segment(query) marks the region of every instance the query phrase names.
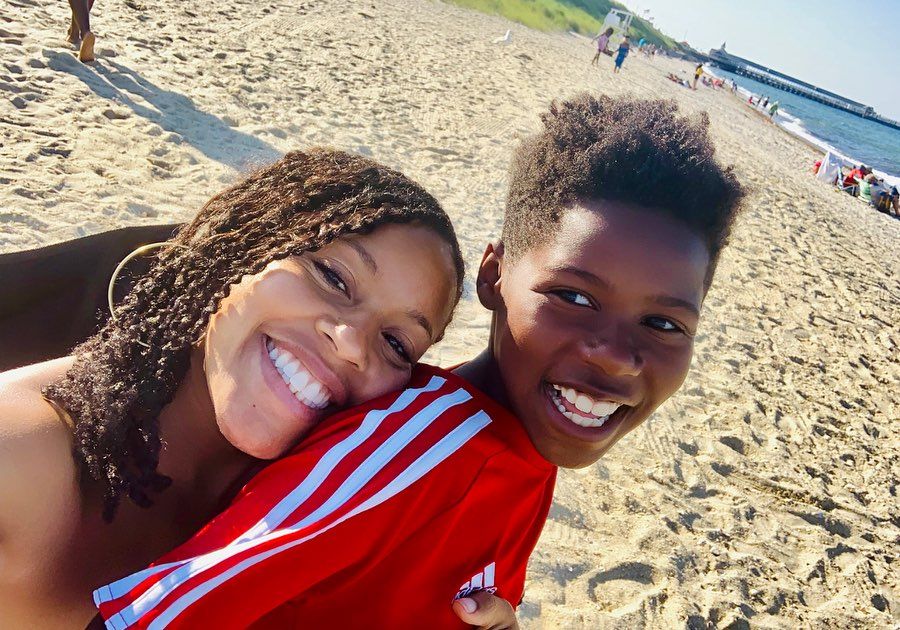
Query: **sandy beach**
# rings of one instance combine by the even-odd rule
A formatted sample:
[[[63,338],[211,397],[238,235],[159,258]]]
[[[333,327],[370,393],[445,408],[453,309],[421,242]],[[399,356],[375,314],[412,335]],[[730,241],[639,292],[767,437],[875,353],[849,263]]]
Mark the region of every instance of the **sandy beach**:
[[[256,165],[294,148],[325,144],[375,157],[415,177],[440,199],[454,220],[470,267],[478,262],[485,243],[500,234],[509,157],[518,139],[534,130],[550,101],[583,91],[675,98],[686,113],[708,112],[719,156],[752,192],[707,300],[692,369],[684,388],[599,463],[581,471],[562,471],[551,515],[532,563],[520,619],[524,628],[893,628],[900,622],[900,500],[896,497],[900,466],[900,253],[900,223],[816,181],[809,172],[818,153],[752,112],[735,96],[701,87],[696,93],[665,79],[667,72],[692,72],[688,63],[631,54],[617,76],[608,57],[591,68],[592,47],[584,37],[543,33],[436,1],[378,0],[351,2],[200,3],[195,0],[99,2],[91,18],[98,40],[96,64],[81,65],[65,41],[70,9],[60,0],[8,0],[0,27],[0,252],[20,250],[120,226],[188,219],[207,198]],[[485,344],[490,319],[473,298],[470,285],[448,337],[427,358],[444,366],[467,359]],[[510,28],[510,44],[493,44]]]

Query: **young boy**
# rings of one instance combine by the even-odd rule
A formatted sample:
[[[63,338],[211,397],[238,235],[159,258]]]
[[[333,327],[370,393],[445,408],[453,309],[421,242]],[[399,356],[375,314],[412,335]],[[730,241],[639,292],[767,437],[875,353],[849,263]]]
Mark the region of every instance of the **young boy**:
[[[688,370],[701,306],[734,218],[742,190],[732,174],[715,164],[704,117],[692,122],[677,116],[673,102],[581,97],[555,105],[543,117],[544,131],[520,145],[515,156],[501,242],[487,246],[478,274],[477,294],[494,316],[486,350],[453,373],[421,365],[408,389],[325,420],[292,454],[268,466],[247,485],[230,507],[189,541],[149,569],[98,590],[94,596],[109,627],[315,627],[456,628],[463,625],[450,608],[471,605],[471,594],[486,590],[515,603],[522,598],[526,564],[550,507],[557,466],[582,467],[593,463],[680,387]]]

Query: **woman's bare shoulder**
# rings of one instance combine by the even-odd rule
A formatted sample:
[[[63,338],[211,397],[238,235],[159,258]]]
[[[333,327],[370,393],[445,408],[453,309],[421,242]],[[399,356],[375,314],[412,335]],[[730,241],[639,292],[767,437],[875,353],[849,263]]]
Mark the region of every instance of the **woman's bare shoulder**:
[[[53,407],[42,398],[42,387],[62,375],[71,363],[71,359],[60,359],[33,365],[0,374],[0,559],[0,567],[9,567],[20,554],[27,554],[53,542],[78,518],[79,490],[77,471],[71,452],[72,437],[70,429]]]
[[[87,509],[79,479],[79,472],[72,455],[72,431],[66,421],[41,395],[42,388],[62,376],[72,363],[71,357],[0,373],[0,627],[85,627],[94,612],[91,604],[89,572],[84,563],[84,549],[93,560],[90,536],[85,543],[84,513]]]

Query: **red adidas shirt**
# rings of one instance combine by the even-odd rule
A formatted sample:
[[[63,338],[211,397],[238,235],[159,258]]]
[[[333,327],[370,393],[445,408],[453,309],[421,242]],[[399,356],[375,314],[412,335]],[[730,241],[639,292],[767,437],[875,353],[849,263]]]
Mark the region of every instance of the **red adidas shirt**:
[[[266,467],[248,483],[229,507],[186,543],[149,568],[97,590],[94,597],[109,629],[139,628],[339,627],[344,628],[465,628],[450,608],[454,599],[478,590],[490,590],[515,604],[522,599],[527,561],[536,543],[551,504],[556,468],[538,454],[518,420],[468,383],[449,372],[421,364],[407,389],[328,418],[290,454]]]

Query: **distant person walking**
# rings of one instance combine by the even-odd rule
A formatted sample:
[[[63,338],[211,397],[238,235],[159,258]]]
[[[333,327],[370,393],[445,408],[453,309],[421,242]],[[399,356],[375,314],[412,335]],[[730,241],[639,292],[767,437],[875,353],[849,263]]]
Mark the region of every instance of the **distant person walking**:
[[[79,48],[78,59],[83,62],[92,62],[95,58],[94,51],[95,37],[90,28],[90,11],[95,0],[68,0],[72,13],[68,37],[68,41]]]
[[[692,89],[695,90],[697,89],[697,83],[699,79],[703,73],[702,63],[696,66],[693,80],[692,85]]]
[[[591,64],[595,66],[601,54],[605,52],[608,46],[609,40],[615,30],[611,27],[600,33],[591,41],[597,41],[597,50]]]
[[[615,60],[614,73],[618,73],[630,49],[630,44],[627,36],[625,36],[619,45],[617,50],[617,54]]]
[[[777,112],[779,108],[779,101],[775,101],[769,108],[769,112],[770,118],[774,118],[774,117]]]

